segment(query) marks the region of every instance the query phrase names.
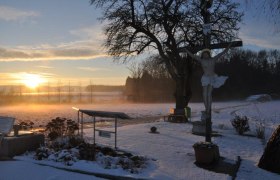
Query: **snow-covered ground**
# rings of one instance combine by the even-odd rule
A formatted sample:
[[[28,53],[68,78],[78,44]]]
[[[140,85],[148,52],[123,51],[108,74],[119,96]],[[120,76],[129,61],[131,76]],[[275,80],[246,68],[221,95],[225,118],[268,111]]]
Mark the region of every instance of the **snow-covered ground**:
[[[76,173],[72,172],[64,171],[50,167],[34,164],[29,162],[19,161],[0,161],[0,179],[3,180],[68,180],[72,179],[87,180],[95,180],[102,179],[93,176]]]
[[[163,118],[159,118],[157,122],[141,124],[122,126],[118,128],[118,147],[137,155],[146,156],[151,159],[145,170],[144,168],[140,174],[131,174],[119,168],[115,169],[104,169],[95,163],[84,161],[78,161],[71,166],[66,168],[91,172],[118,175],[138,178],[159,179],[232,179],[229,175],[216,173],[199,168],[194,163],[195,159],[192,145],[196,142],[204,140],[204,137],[192,135],[191,131],[192,125],[188,123],[184,124],[178,124],[163,122]],[[254,104],[246,102],[213,103],[213,129],[223,136],[219,137],[214,137],[213,141],[219,145],[220,153],[225,158],[230,161],[235,161],[237,156],[240,156],[242,160],[241,165],[237,174],[237,179],[280,179],[280,175],[268,172],[260,169],[256,166],[263,152],[264,146],[263,142],[255,137],[238,135],[233,128],[230,121],[235,114],[248,116],[250,119],[250,125],[251,131],[246,134],[255,135],[255,124],[261,121],[266,127],[266,141],[280,122],[280,101],[272,101],[270,102]],[[87,175],[77,173],[73,176],[68,172],[46,166],[37,165],[29,156],[20,156],[15,158],[18,161],[0,161],[0,179],[34,179],[28,174],[33,172],[35,179],[67,179],[71,176],[71,179],[88,179]],[[109,105],[111,106],[101,105],[93,108],[100,110],[123,111],[134,117],[143,117],[163,115],[167,114],[170,107],[175,106],[172,104],[144,104],[140,105],[136,104],[123,105],[119,106]],[[193,103],[189,105],[192,109],[192,121],[200,120],[200,111],[204,108],[201,103]],[[97,136],[97,143],[113,145],[115,140],[103,138]],[[61,163],[50,161],[41,161],[38,163],[59,167],[66,167]],[[85,136],[89,141],[92,137],[92,129],[85,129]],[[157,127],[159,133],[155,134],[149,133],[151,126]],[[93,107],[87,105],[79,107],[88,109]],[[52,112],[43,111],[51,115]],[[19,172],[24,172],[20,177]],[[59,108],[54,112],[60,112]],[[73,111],[69,108],[68,111]]]

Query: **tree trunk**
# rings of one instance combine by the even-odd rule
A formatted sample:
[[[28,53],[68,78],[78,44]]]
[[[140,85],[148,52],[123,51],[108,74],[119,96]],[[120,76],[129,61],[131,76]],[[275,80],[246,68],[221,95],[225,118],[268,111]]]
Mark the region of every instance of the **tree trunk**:
[[[177,72],[178,72],[177,77],[175,80],[176,84],[176,90],[175,94],[176,102],[176,109],[181,110],[187,107],[192,95],[191,87],[191,83],[193,68],[193,62],[191,58],[191,57],[188,56],[186,59],[184,58],[181,59],[176,68]]]
[[[191,79],[190,74],[186,77],[187,76],[179,78],[176,81],[176,90],[175,94],[176,104],[176,109],[183,109],[188,106],[188,104],[191,98],[192,93],[191,90]]]
[[[184,92],[184,79],[182,78],[178,78],[176,81],[176,90],[175,94],[176,102],[176,109],[182,109],[186,107],[187,103],[185,99]]]

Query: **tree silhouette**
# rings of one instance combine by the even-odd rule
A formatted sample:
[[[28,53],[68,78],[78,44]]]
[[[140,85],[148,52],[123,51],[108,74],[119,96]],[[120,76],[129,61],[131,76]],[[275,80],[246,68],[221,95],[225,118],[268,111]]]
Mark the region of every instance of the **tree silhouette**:
[[[103,9],[103,15],[101,19],[106,23],[105,28],[105,34],[107,38],[105,44],[108,49],[108,54],[113,56],[117,60],[126,60],[135,55],[142,54],[147,51],[154,52],[159,55],[170,75],[176,84],[176,91],[175,95],[176,101],[176,108],[180,109],[186,107],[192,95],[191,88],[191,84],[194,62],[190,57],[184,57],[181,55],[182,49],[186,48],[191,49],[196,46],[203,45],[203,23],[201,0],[107,0],[90,0],[97,7]],[[214,28],[211,32],[211,42],[222,42],[233,39],[237,37],[238,25],[243,14],[237,11],[239,4],[230,2],[229,0],[215,0],[211,8],[211,17],[210,22]]]

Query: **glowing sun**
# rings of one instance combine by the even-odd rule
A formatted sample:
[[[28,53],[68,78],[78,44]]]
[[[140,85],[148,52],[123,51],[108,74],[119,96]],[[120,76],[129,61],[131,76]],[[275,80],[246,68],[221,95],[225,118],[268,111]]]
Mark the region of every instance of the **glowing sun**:
[[[37,88],[40,84],[41,83],[45,82],[44,78],[40,75],[36,74],[32,74],[26,73],[28,74],[24,74],[21,78],[22,78],[21,82],[22,80],[22,83],[26,85],[27,87],[32,88]]]

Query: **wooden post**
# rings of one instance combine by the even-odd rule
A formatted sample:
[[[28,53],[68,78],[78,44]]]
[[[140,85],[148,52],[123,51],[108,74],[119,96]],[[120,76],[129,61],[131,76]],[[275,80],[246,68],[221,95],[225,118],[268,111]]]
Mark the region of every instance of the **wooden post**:
[[[96,125],[96,119],[94,115],[93,120],[94,120],[93,125],[94,132],[93,133],[93,143],[95,148],[95,138],[96,130],[95,132],[96,127],[95,123]]]
[[[207,113],[206,114],[206,124],[205,129],[206,127],[205,136],[205,141],[207,142],[211,142],[212,127],[212,120],[211,111]]]
[[[115,149],[117,149],[117,118],[115,118]]]
[[[201,7],[202,7],[201,11],[202,17],[203,15],[204,24],[206,25],[210,23],[210,13],[208,9],[212,6],[212,1],[208,1],[202,0],[201,3]],[[211,142],[212,125],[211,118],[211,106],[210,109],[208,112],[206,110],[206,126],[205,141],[207,142]],[[205,33],[204,34],[204,47],[209,49],[210,47],[211,37],[211,33]],[[209,31],[211,32],[211,30]]]
[[[83,112],[81,115],[81,136],[83,139]]]
[[[80,121],[80,113],[79,109],[77,113],[78,115],[78,128],[79,126],[78,131],[78,135],[80,135],[80,130],[81,126]]]

